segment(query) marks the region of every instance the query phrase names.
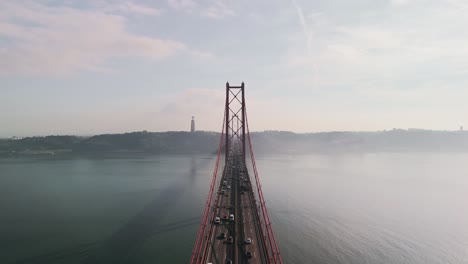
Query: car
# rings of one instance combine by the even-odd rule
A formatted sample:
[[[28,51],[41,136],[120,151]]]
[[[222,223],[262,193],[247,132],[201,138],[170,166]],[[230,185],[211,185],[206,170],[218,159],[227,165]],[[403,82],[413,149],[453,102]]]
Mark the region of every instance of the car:
[[[215,217],[214,222],[216,224],[220,224],[221,220],[220,222],[220,217]]]
[[[242,191],[241,190],[241,194],[244,194],[246,192]]]
[[[228,216],[226,215],[224,215],[223,218],[224,221],[227,221],[228,220]]]
[[[226,233],[224,232],[222,232],[219,237],[221,239],[227,238],[226,237]]]
[[[234,221],[235,220],[234,215],[235,214],[230,214],[229,219],[230,221]]]
[[[252,256],[252,253],[249,251],[246,252],[246,257],[249,258],[253,257]]]
[[[226,259],[226,264],[232,264],[233,263],[232,260],[228,259],[227,261]]]
[[[227,189],[230,189],[232,187],[229,185],[228,184]]]
[[[224,180],[223,182],[223,186],[227,185],[227,181]]]
[[[247,238],[245,241],[245,244],[251,244],[252,242],[251,238]]]
[[[229,236],[227,240],[228,245],[229,244],[232,244],[233,242],[233,237],[231,236]]]
[[[226,191],[223,189],[222,191],[221,189],[221,194],[225,194]]]

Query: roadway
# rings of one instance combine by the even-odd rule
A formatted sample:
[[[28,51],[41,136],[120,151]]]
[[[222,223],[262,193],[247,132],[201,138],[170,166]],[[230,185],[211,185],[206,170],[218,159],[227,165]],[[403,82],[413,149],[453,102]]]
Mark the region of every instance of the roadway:
[[[243,256],[248,250],[252,255],[251,259],[245,258],[243,263],[266,263],[261,261],[265,258],[264,257],[262,243],[260,233],[258,229],[257,211],[253,197],[253,193],[251,189],[251,185],[249,180],[246,174],[241,174],[239,181],[241,184],[241,201],[240,205],[242,209],[242,229],[244,241],[248,238],[250,238],[252,242],[249,244],[244,243],[243,248],[244,252]]]
[[[212,231],[210,237],[211,245],[208,250],[206,263],[223,264],[230,260],[236,264],[241,264],[248,263],[252,264],[261,263],[266,263],[263,251],[264,246],[262,242],[258,228],[257,211],[251,186],[251,183],[240,155],[232,155],[227,164],[219,185],[218,192],[219,197],[215,215],[221,218],[221,223],[213,225]],[[245,241],[248,237],[252,240],[252,244],[246,244]],[[228,244],[227,240],[231,235],[234,241]],[[253,255],[249,258],[245,257],[248,250]],[[234,221],[229,221],[230,214],[234,214]],[[225,238],[221,238],[220,233],[226,233]]]

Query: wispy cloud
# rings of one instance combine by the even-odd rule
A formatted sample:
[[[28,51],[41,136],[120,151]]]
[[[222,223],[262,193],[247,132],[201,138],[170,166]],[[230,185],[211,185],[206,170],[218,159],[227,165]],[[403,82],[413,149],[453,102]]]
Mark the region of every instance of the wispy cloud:
[[[195,1],[191,0],[168,0],[168,2],[169,6],[175,9],[184,10],[190,10],[196,7],[197,5],[197,3]]]
[[[462,11],[463,11],[468,8],[468,2],[464,0],[447,0],[449,4],[450,4],[458,8]]]
[[[395,6],[403,6],[408,4],[412,1],[410,0],[390,0],[390,3]]]
[[[187,0],[168,0],[168,5],[172,8],[176,10],[182,11],[189,14],[193,14],[208,18],[215,19],[221,19],[229,17],[236,15],[236,12],[230,7],[226,1],[218,0],[201,1]]]
[[[146,15],[155,16],[160,14],[162,10],[156,8],[130,2],[125,2],[123,3],[116,6],[116,7],[122,11],[125,11],[142,15]]]
[[[311,33],[309,30],[306,19],[305,20],[304,14],[302,9],[297,3],[295,0],[291,0],[291,1],[295,8],[296,9],[300,24],[301,24],[304,35],[306,39],[306,42],[307,54],[310,55],[310,49],[311,37]]]
[[[202,11],[202,15],[211,18],[216,19],[220,19],[232,16],[234,16],[236,13],[224,3],[220,1],[215,1],[209,6],[204,10]]]
[[[160,99],[161,106],[154,111],[154,105],[146,107],[146,113],[166,124],[170,124],[174,127],[185,130],[188,129],[189,120],[191,116],[195,115],[198,128],[204,130],[220,131],[223,119],[223,115],[225,99],[225,91],[221,89],[195,88],[191,88],[180,92],[172,93]],[[251,129],[254,131],[260,128],[271,129],[276,129],[271,124],[278,122],[283,122],[288,123],[288,116],[285,115],[284,110],[277,107],[281,102],[279,100],[265,99],[259,94],[252,93],[247,101],[247,105],[249,114],[249,119],[252,123]],[[181,116],[185,116],[185,119],[176,119]]]
[[[206,53],[190,49],[187,45],[179,41],[132,34],[127,28],[128,19],[124,16],[102,11],[93,11],[63,6],[52,6],[31,2],[22,3],[12,2],[0,2],[0,36],[4,41],[0,42],[0,74],[68,74],[77,70],[99,71],[106,70],[106,61],[112,58],[121,57],[142,57],[156,59],[167,57],[179,52],[195,55],[206,55]],[[116,6],[120,9],[150,15],[157,15],[160,10],[130,3]]]
[[[341,23],[329,17],[324,21],[316,18],[327,17],[327,13],[315,16],[300,15],[304,30],[315,36],[314,41],[310,43],[310,56],[306,56],[297,48],[303,38],[297,37],[297,45],[293,46],[287,58],[290,66],[296,71],[310,71],[313,67],[318,65],[320,73],[318,77],[320,86],[358,87],[364,85],[374,85],[376,89],[382,89],[386,87],[393,89],[406,89],[421,86],[423,82],[429,82],[435,79],[451,82],[456,81],[455,77],[467,72],[468,49],[466,45],[468,38],[463,29],[468,20],[460,14],[463,12],[454,5],[448,5],[433,3],[425,7],[420,4],[407,7],[411,9],[396,18],[387,16],[383,13],[380,21],[372,23]]]

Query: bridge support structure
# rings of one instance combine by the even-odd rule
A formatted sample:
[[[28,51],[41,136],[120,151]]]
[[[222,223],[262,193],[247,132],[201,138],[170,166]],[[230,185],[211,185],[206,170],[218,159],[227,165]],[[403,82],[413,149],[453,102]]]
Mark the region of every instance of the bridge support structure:
[[[240,86],[232,86],[226,83],[226,94],[224,118],[216,162],[200,226],[192,253],[191,264],[224,263],[231,261],[236,264],[255,264],[259,263],[282,264],[282,258],[273,232],[272,225],[267,209],[256,165],[249,128],[245,99],[245,86],[243,82]],[[221,178],[218,180],[218,169],[223,146],[225,151],[225,160]],[[253,177],[250,177],[246,162],[247,152],[249,152],[253,169]]]
[[[246,118],[245,107],[245,87],[243,81],[241,86],[230,86],[229,83],[226,83],[226,90],[225,119],[227,121],[225,124],[225,140],[226,144],[225,151],[225,159],[227,160],[233,142],[238,140],[241,146],[242,150],[242,158],[245,163],[246,153],[246,127],[245,122]]]

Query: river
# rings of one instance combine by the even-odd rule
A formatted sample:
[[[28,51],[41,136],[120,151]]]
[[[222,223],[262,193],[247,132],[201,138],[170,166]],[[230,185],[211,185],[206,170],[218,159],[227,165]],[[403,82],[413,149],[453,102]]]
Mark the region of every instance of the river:
[[[355,154],[336,155],[281,155],[259,156],[257,162],[265,197],[282,255],[285,263],[370,264],[410,264],[468,263],[468,154],[418,153],[391,153]],[[213,170],[215,156],[174,155],[173,156],[84,158],[30,157],[0,160],[0,263],[187,263],[190,257]]]

